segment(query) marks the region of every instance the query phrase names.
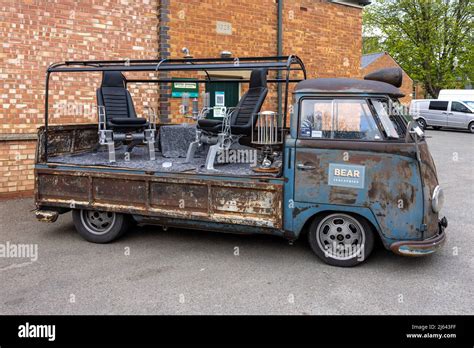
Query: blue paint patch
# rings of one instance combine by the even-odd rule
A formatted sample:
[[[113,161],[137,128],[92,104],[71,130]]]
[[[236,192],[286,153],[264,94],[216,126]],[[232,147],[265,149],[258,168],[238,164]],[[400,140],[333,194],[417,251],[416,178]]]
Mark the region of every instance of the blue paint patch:
[[[365,166],[329,163],[328,184],[331,186],[338,186],[363,189],[365,186]]]

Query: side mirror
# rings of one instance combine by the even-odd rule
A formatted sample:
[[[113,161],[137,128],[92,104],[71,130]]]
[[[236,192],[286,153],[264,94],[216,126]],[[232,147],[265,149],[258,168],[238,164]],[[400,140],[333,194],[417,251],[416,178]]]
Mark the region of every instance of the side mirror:
[[[413,137],[416,143],[419,140],[423,139],[425,136],[424,132],[416,121],[413,120],[408,123],[407,127],[406,138],[407,143],[410,139],[410,137]]]

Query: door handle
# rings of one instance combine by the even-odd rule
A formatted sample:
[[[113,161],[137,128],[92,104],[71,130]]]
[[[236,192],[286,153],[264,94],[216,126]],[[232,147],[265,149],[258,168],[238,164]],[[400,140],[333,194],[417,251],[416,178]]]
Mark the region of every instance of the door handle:
[[[316,169],[316,167],[312,165],[300,163],[298,164],[297,165],[297,169],[300,170],[304,171],[307,170],[312,170]]]

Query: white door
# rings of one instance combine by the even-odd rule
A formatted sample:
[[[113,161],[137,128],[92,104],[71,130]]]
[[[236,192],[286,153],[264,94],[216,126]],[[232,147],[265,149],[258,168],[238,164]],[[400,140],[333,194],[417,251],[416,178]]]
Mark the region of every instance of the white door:
[[[468,124],[469,116],[473,116],[471,112],[465,105],[461,103],[456,101],[452,101],[450,107],[450,111],[448,114],[448,126],[455,128],[467,128]]]
[[[448,108],[449,101],[441,101],[434,100],[430,101],[426,119],[427,124],[433,126],[441,126],[439,127],[447,126]]]

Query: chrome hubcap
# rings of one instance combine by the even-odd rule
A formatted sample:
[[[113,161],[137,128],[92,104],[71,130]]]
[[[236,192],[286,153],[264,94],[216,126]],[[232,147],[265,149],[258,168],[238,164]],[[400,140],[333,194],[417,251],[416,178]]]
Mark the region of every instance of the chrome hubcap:
[[[355,256],[363,256],[363,246],[365,242],[365,231],[358,221],[354,218],[345,214],[332,214],[323,219],[318,226],[317,231],[317,240],[318,244],[328,257],[339,260],[345,260],[353,258]]]
[[[111,212],[92,211],[82,210],[81,213],[81,219],[84,226],[90,233],[97,235],[102,235],[110,231],[114,224],[116,218],[116,214]]]

